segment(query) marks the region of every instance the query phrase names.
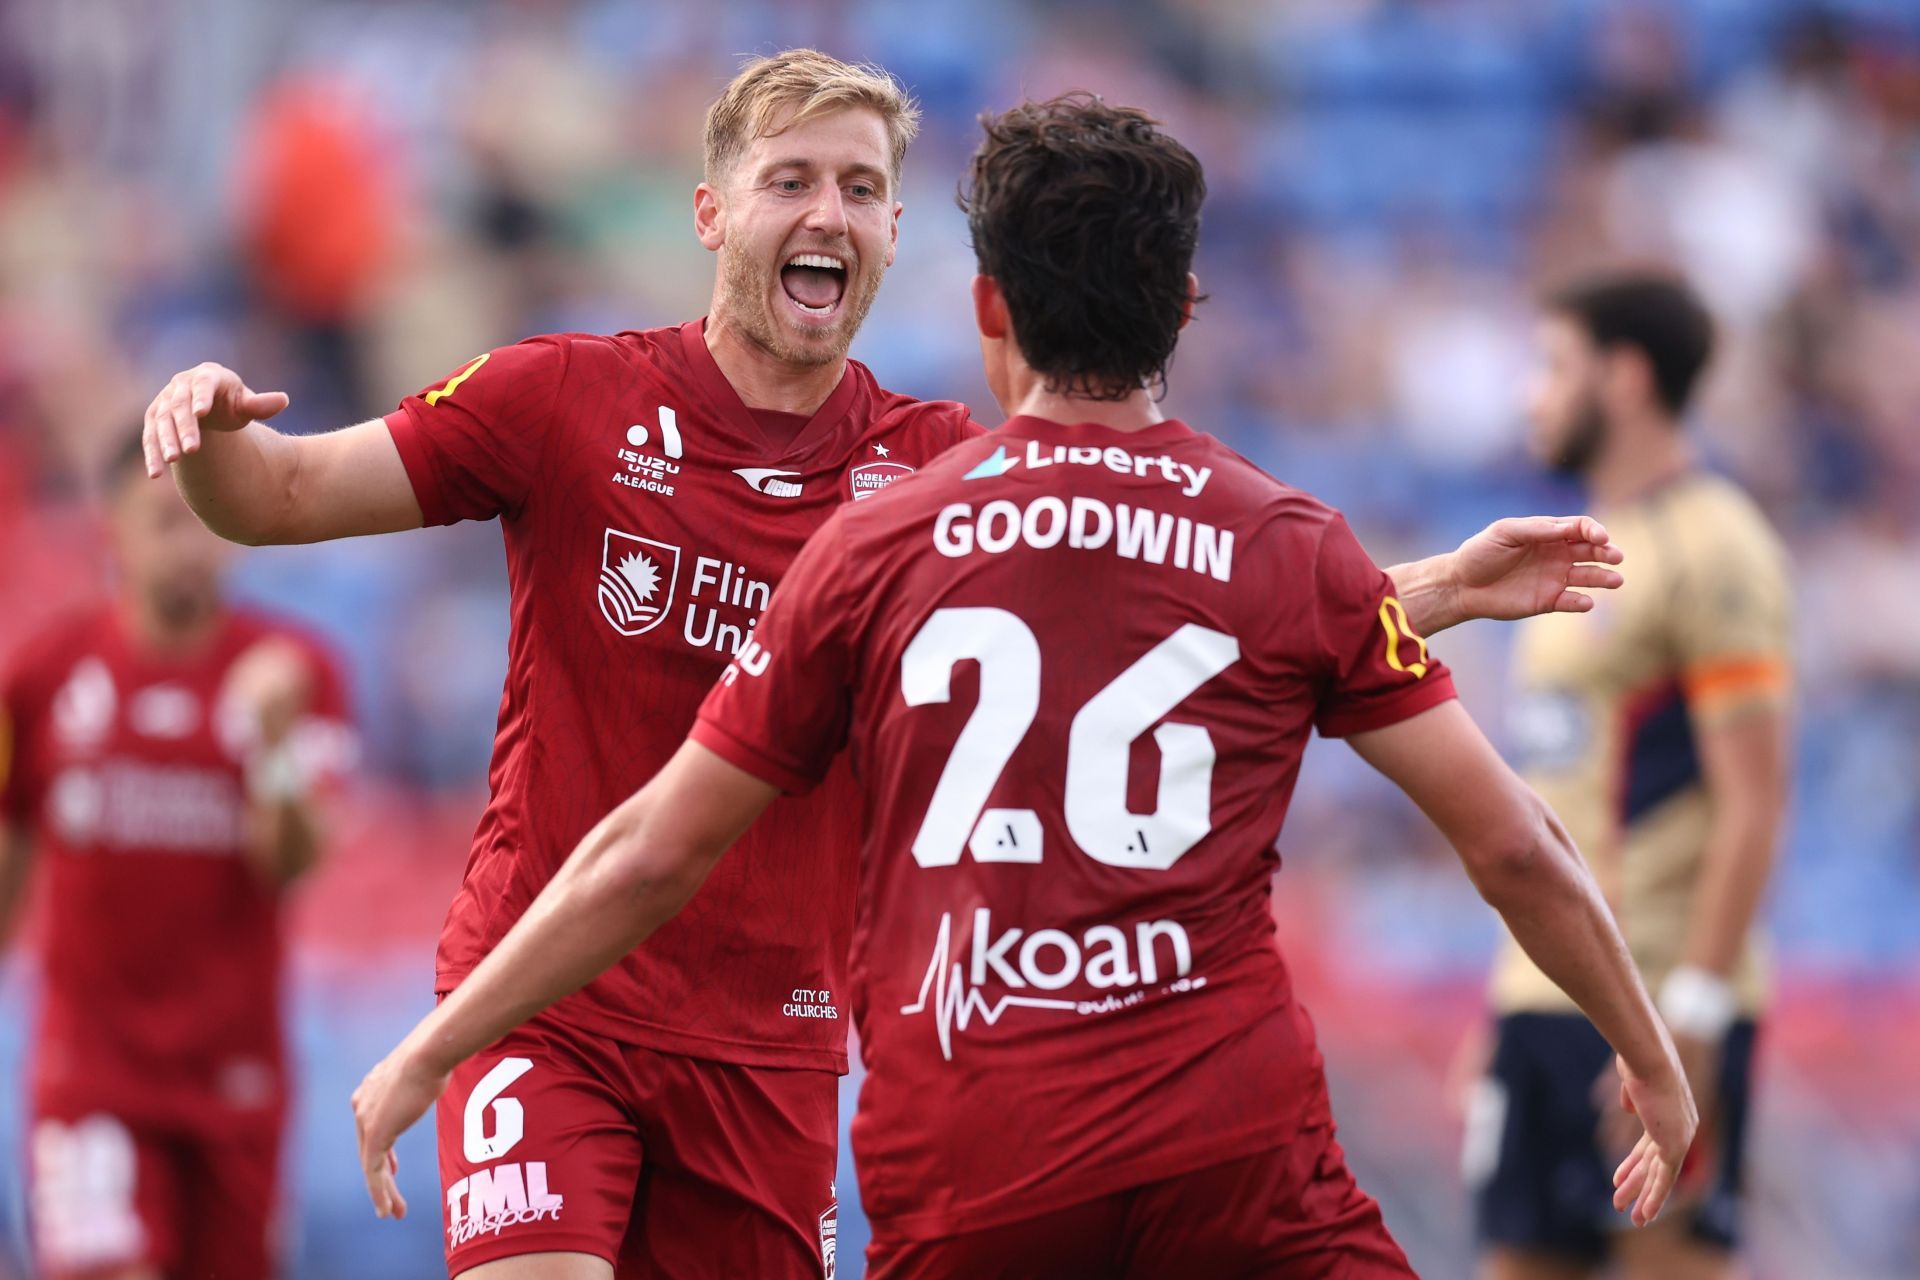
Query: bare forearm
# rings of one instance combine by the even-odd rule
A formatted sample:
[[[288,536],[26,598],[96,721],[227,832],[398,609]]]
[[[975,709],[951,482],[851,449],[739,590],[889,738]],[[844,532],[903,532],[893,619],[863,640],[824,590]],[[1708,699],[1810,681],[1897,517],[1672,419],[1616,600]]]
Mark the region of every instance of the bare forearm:
[[[598,824],[494,951],[415,1031],[403,1048],[419,1054],[432,1071],[447,1071],[546,1007],[583,986],[646,939],[693,895],[713,863],[710,858],[685,858],[649,845],[646,794],[643,790]]]
[[[1391,567],[1386,571],[1394,585],[1395,596],[1400,602],[1414,631],[1420,635],[1430,637],[1459,623],[1458,596],[1450,571],[1452,553],[1443,554]]]
[[[1717,819],[1705,850],[1701,874],[1696,886],[1682,963],[1723,977],[1731,974],[1739,960],[1765,894],[1776,857],[1778,833],[1777,824],[1754,816]]]
[[[318,815],[309,799],[288,799],[256,802],[250,815],[251,835],[247,851],[257,873],[269,884],[277,888],[289,885],[312,869],[318,860],[321,843],[321,828]]]
[[[209,530],[229,540],[254,546],[290,540],[285,533],[298,455],[294,443],[265,424],[256,421],[235,432],[205,432],[197,451],[184,455],[171,464],[174,480],[184,499]]]
[[[1639,976],[1598,885],[1554,817],[1547,812],[1531,858],[1501,875],[1477,879],[1481,892],[1500,914],[1521,948],[1577,1005],[1638,1076],[1653,1076],[1673,1062],[1671,1043]]]

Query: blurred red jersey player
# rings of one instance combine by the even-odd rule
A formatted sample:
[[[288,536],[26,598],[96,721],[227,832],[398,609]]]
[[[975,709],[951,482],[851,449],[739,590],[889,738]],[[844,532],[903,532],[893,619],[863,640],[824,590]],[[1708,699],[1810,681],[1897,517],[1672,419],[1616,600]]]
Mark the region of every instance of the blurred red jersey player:
[[[42,989],[31,1076],[30,1216],[40,1275],[55,1277],[219,1276],[222,1280],[262,1280],[276,1273],[279,1167],[288,1088],[281,1029],[282,904],[285,888],[313,865],[320,846],[313,795],[345,764],[352,745],[334,665],[304,634],[224,603],[219,578],[230,549],[202,527],[175,492],[145,483],[140,454],[127,451],[106,477],[119,588],[115,599],[47,626],[16,655],[0,688],[6,745],[0,838],[0,923],[16,916],[30,862],[41,864]]]
[[[691,739],[646,788],[600,824],[490,957],[367,1078],[355,1099],[370,1193],[391,1204],[390,1143],[443,1089],[467,1054],[592,976],[688,903],[722,850],[780,793],[814,788],[844,746],[866,793],[850,982],[869,1075],[853,1133],[878,1277],[1407,1277],[1411,1272],[1335,1143],[1320,1057],[1276,946],[1271,908],[1273,849],[1310,731],[1345,737],[1427,810],[1523,943],[1620,1048],[1624,1083],[1649,1131],[1623,1168],[1619,1197],[1643,1223],[1662,1202],[1694,1127],[1684,1077],[1596,886],[1551,816],[1480,737],[1393,591],[1336,513],[1159,411],[1155,394],[1198,290],[1190,273],[1204,188],[1197,160],[1142,114],[1078,94],[990,119],[971,176],[969,218],[981,270],[973,292],[989,386],[1013,417],[994,437],[960,444],[908,483],[834,515],[801,553],[756,631],[705,703]]]

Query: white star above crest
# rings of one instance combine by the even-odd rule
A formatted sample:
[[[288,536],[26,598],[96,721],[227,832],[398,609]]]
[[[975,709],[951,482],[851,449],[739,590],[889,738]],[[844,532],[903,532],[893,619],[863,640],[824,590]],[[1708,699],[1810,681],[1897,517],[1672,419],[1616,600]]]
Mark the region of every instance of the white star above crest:
[[[889,451],[884,444],[875,442],[872,447],[878,455],[883,458],[889,456]]]

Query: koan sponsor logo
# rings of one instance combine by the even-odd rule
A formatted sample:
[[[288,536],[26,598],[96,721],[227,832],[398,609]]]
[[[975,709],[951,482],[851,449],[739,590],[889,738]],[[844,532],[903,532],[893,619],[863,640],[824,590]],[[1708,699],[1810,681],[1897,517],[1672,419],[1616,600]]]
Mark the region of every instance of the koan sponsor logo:
[[[450,1248],[457,1248],[481,1236],[496,1236],[508,1228],[546,1221],[558,1221],[564,1205],[564,1197],[549,1190],[545,1161],[503,1164],[481,1169],[449,1186],[446,1198],[446,1216]]]
[[[953,1035],[966,1031],[976,1018],[990,1027],[1012,1008],[1039,1009],[1084,1017],[1133,1007],[1153,994],[1180,994],[1206,986],[1205,976],[1192,976],[1192,945],[1185,927],[1173,920],[1142,921],[1127,929],[1111,924],[1095,924],[1077,936],[1058,928],[995,928],[989,906],[973,909],[968,957],[956,959],[953,913],[943,913],[917,1000],[900,1008],[904,1016],[931,1013],[944,1058],[953,1060]],[[1092,999],[1075,999],[1040,993],[1058,992],[1081,983],[1105,994]]]

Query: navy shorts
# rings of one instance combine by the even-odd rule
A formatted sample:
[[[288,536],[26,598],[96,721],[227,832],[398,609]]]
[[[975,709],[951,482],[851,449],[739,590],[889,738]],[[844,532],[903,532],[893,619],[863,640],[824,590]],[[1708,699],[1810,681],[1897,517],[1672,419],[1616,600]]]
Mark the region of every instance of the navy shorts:
[[[1596,1081],[1612,1069],[1613,1051],[1585,1017],[1577,1014],[1521,1013],[1499,1019],[1492,1063],[1469,1109],[1464,1171],[1474,1197],[1479,1245],[1542,1251],[1587,1263],[1605,1259],[1612,1233],[1626,1225],[1626,1217],[1612,1207],[1614,1161],[1599,1149]],[[1691,1203],[1689,1230],[1700,1242],[1730,1250],[1737,1246],[1756,1027],[1744,1019],[1729,1029],[1721,1057],[1716,1108],[1710,1130],[1703,1127],[1682,1177],[1683,1189],[1699,1177],[1705,1188]]]

